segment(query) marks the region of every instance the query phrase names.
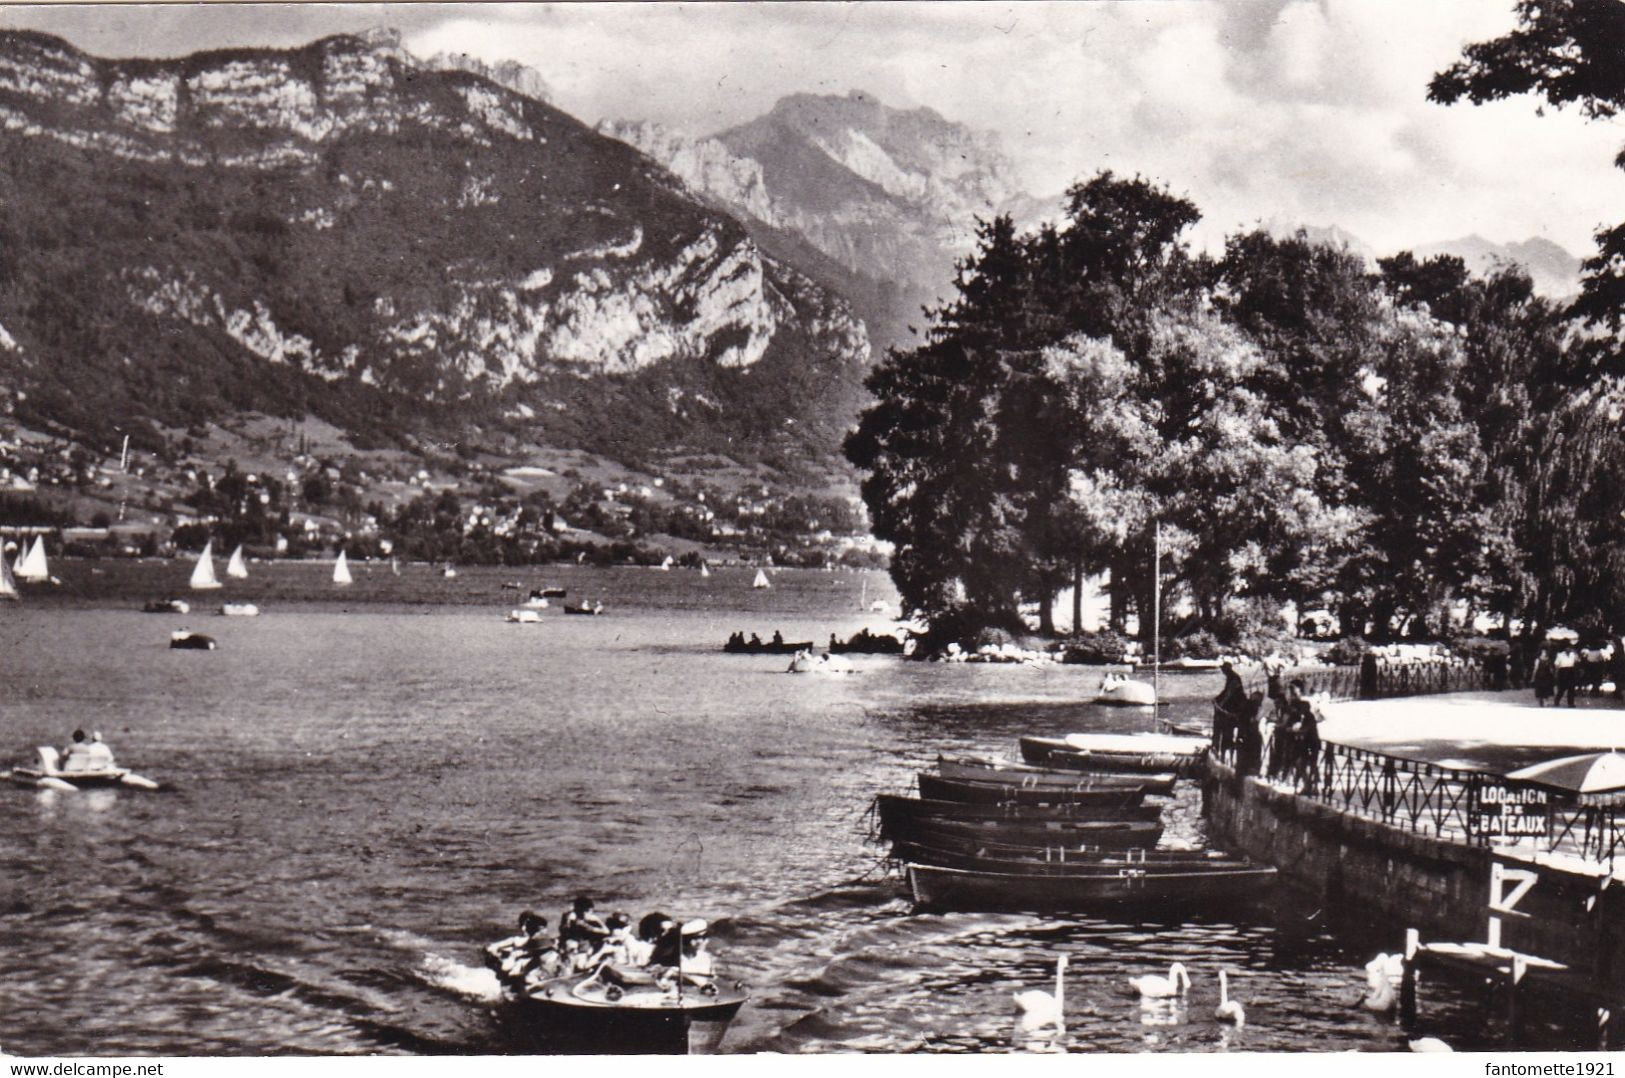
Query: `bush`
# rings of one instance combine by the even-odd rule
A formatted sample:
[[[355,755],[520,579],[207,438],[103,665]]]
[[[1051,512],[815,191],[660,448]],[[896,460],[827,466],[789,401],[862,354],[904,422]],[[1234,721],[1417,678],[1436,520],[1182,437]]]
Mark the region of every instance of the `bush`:
[[[1215,634],[1206,630],[1197,630],[1169,640],[1166,649],[1166,658],[1177,658],[1216,659],[1225,653],[1226,649]]]
[[[1339,640],[1321,652],[1320,657],[1323,661],[1336,665],[1358,665],[1363,657],[1369,649],[1368,643],[1361,637],[1349,636]]]
[[[1094,664],[1119,664],[1123,657],[1137,646],[1134,641],[1111,630],[1106,629],[1093,633],[1086,632],[1078,634],[1068,641],[1063,652],[1063,661],[1069,663]]]

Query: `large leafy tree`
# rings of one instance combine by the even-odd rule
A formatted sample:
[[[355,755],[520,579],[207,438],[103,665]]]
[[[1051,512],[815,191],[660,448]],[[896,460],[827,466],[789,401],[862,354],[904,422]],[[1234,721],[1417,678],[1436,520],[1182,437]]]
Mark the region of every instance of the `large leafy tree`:
[[[1590,119],[1612,119],[1625,105],[1625,5],[1614,0],[1520,0],[1514,7],[1518,25],[1502,37],[1465,46],[1463,60],[1436,74],[1429,85],[1429,98],[1447,105],[1465,99],[1477,104],[1527,94],[1537,95],[1556,108],[1575,106]],[[1598,252],[1584,263],[1587,273],[1575,311],[1585,319],[1618,329],[1625,314],[1625,223],[1597,232]],[[1605,369],[1619,370],[1616,349],[1583,351]],[[1617,166],[1625,168],[1624,150],[1614,159]]]

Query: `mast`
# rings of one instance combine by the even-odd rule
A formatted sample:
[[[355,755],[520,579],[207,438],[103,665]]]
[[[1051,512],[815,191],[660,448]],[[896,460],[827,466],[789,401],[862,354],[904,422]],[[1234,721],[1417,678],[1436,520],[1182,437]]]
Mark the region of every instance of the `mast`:
[[[1155,703],[1160,705],[1160,601],[1161,597],[1160,576],[1161,545],[1160,540],[1160,521],[1154,523],[1153,613],[1153,694]]]

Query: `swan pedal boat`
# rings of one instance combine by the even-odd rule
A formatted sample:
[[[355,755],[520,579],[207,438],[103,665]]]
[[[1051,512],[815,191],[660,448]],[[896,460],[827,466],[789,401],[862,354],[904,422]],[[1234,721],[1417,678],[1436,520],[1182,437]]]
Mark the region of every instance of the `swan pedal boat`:
[[[549,1052],[582,1052],[594,1054],[712,1054],[718,1050],[729,1025],[749,997],[742,984],[726,984],[719,980],[706,987],[685,985],[682,990],[661,987],[645,975],[617,978],[597,972],[552,978],[524,991],[509,991],[511,1010],[518,1032],[538,1050]]]
[[[1130,707],[1154,707],[1158,704],[1154,687],[1149,683],[1133,679],[1119,679],[1103,682],[1093,702],[1100,705]]]
[[[849,674],[856,673],[856,669],[848,659],[841,655],[825,654],[816,656],[798,655],[787,668],[789,673],[835,674]]]
[[[57,749],[47,746],[41,746],[36,749],[40,760],[37,768],[19,767],[0,772],[0,776],[15,784],[34,788],[73,791],[85,788],[121,786],[150,790],[159,789],[159,783],[134,773],[128,769],[115,767],[106,769],[65,771],[59,768],[60,757]]]

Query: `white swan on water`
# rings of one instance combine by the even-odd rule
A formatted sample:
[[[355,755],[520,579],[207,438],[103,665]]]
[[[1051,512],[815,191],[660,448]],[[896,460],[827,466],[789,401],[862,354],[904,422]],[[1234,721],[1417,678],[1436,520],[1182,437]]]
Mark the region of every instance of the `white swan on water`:
[[[1190,982],[1184,966],[1178,962],[1171,964],[1168,976],[1146,975],[1134,978],[1129,981],[1130,986],[1137,991],[1140,996],[1146,998],[1166,998],[1183,995],[1189,988]]]
[[[1408,1041],[1409,1051],[1413,1053],[1453,1053],[1454,1049],[1447,1043],[1439,1038],[1429,1036]]]
[[[1398,1002],[1397,982],[1403,977],[1404,960],[1402,955],[1380,953],[1365,966],[1369,992],[1361,1001],[1361,1006],[1368,1010],[1381,1013],[1393,1010]]]
[[[1229,999],[1228,994],[1227,973],[1222,968],[1219,973],[1220,991],[1221,1000],[1214,1012],[1215,1018],[1220,1021],[1232,1023],[1239,1027],[1245,1023],[1245,1011],[1239,1002]]]
[[[1050,1025],[1054,1026],[1058,1034],[1063,1032],[1064,984],[1064,973],[1068,965],[1068,958],[1065,954],[1058,956],[1056,963],[1056,982],[1054,994],[1039,990],[1030,990],[1014,993],[1013,997],[1019,1011],[1018,1028],[1027,1031],[1036,1030]]]

